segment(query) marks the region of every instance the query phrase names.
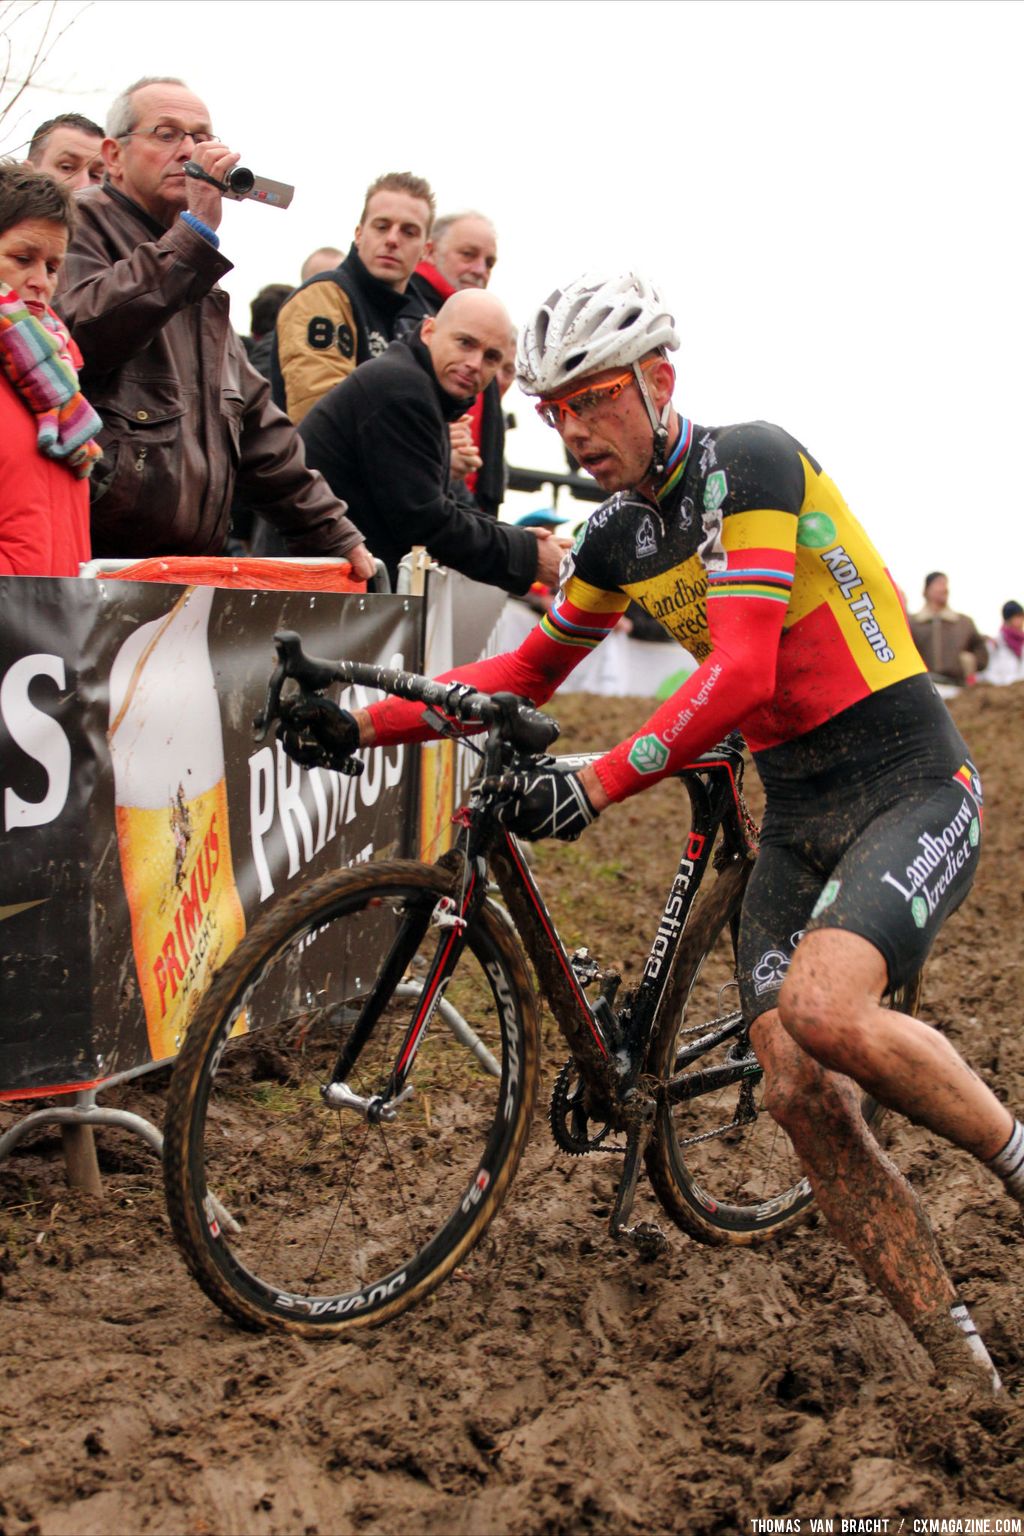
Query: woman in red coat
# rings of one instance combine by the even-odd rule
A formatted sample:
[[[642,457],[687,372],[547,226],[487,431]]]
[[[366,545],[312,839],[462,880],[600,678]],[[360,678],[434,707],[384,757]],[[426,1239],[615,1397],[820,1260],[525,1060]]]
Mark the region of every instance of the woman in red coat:
[[[90,555],[88,476],[100,451],[92,439],[102,423],[78,389],[77,367],[80,359],[65,327],[49,306],[66,249],[74,215],[69,193],[49,176],[11,163],[0,165],[0,574],[31,576],[72,576]]]

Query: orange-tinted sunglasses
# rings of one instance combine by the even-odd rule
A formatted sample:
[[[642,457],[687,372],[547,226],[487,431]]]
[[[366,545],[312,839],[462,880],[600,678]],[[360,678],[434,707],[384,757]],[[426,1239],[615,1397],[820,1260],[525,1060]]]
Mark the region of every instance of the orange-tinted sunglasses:
[[[535,407],[542,420],[551,427],[560,428],[566,416],[572,416],[580,420],[599,406],[613,402],[636,378],[631,368],[613,378],[597,384],[589,385],[563,396],[537,402]],[[650,365],[650,361],[640,366],[645,370]]]

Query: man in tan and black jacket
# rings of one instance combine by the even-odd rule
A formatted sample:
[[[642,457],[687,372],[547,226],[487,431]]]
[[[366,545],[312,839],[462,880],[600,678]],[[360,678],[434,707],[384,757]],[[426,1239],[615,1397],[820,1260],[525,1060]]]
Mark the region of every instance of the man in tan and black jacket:
[[[395,337],[412,330],[428,310],[408,285],[427,245],[434,215],[434,198],[427,181],[408,172],[381,175],[368,189],[352,247],[339,267],[312,277],[287,300],[278,315],[272,379],[275,400],[297,425],[326,392],[353,372],[358,365],[382,354]]]
[[[229,320],[229,300],[216,283],[232,266],[218,250],[222,195],[217,187],[184,175],[190,158],[220,182],[239,157],[214,137],[207,107],[178,80],[146,79],[125,91],[112,106],[102,149],[108,178],[77,199],[78,218],[55,300],[83,355],[82,384],[103,419],[103,457],[91,480],[92,551],[99,556],[220,554],[226,544],[234,486],[281,532],[291,553],[346,555],[358,576],[370,577],[375,567],[358,530],[320,476],[308,469],[296,430],[271,401],[268,384],[251,366]]]

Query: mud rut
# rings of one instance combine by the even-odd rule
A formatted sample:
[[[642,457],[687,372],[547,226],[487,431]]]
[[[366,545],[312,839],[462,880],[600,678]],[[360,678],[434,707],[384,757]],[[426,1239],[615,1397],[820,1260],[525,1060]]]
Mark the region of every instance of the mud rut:
[[[107,1197],[102,1201],[66,1189],[57,1135],[41,1135],[0,1169],[0,1310],[4,1337],[0,1394],[0,1536],[28,1533],[386,1533],[751,1532],[753,1519],[831,1515],[899,1520],[1019,1516],[1024,1510],[1024,1250],[1019,1214],[967,1157],[901,1124],[889,1146],[920,1189],[961,1293],[971,1304],[1009,1389],[998,1405],[957,1407],[931,1386],[925,1357],[818,1225],[756,1252],[708,1250],[673,1230],[668,1256],[648,1265],[612,1246],[604,1233],[614,1166],[599,1157],[573,1161],[556,1152],[541,1113],[511,1198],[481,1251],[421,1309],[354,1342],[320,1345],[238,1332],[200,1295],[170,1245],[155,1163],[142,1144],[108,1130],[98,1138]],[[1023,1107],[1021,873],[1024,868],[1024,689],[980,690],[953,706],[986,780],[987,843],[973,900],[949,925],[929,972],[925,1008],[1012,1106]],[[541,878],[561,923],[631,975],[639,963],[651,904],[669,880],[674,839],[644,833],[652,816],[671,826],[680,800],[665,786],[601,819],[581,845],[540,849]],[[638,703],[571,697],[560,711],[567,743],[608,743],[637,721]],[[166,1085],[157,1080],[134,1088],[124,1100],[159,1122]],[[562,1059],[548,1031],[547,1085]],[[656,1218],[647,1195],[638,1214]]]

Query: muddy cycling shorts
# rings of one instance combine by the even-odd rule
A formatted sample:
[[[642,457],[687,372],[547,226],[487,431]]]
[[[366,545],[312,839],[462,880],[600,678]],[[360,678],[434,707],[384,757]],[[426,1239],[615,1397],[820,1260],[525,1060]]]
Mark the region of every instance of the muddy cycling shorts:
[[[740,986],[744,1015],[748,1022],[776,1005],[795,948],[807,931],[832,927],[856,933],[875,946],[887,964],[890,991],[906,983],[921,969],[942,923],[964,900],[976,875],[981,843],[981,779],[967,758],[953,775],[904,786],[894,801],[891,785],[852,786],[845,795],[827,795],[824,805],[791,803],[771,819],[770,835],[762,843],[743,906],[739,946]]]

